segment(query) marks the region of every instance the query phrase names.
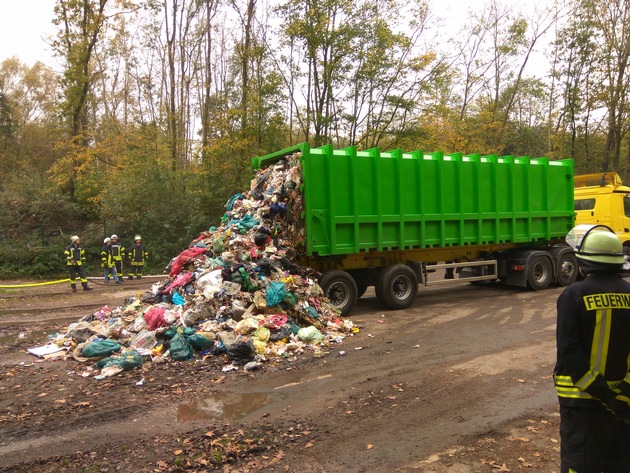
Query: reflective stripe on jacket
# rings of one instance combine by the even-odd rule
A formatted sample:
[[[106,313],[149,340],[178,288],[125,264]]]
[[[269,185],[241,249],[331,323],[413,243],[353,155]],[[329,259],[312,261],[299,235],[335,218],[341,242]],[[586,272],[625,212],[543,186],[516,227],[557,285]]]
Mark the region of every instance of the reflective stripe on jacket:
[[[149,253],[145,246],[141,243],[139,245],[135,243],[131,245],[128,251],[128,255],[132,265],[137,265],[144,264],[145,260],[149,258]]]
[[[111,248],[112,255],[115,261],[122,261],[122,260],[125,256],[125,249],[121,244],[117,243],[112,243]]]
[[[115,266],[114,257],[112,253],[112,249],[106,245],[102,247],[101,256],[101,263],[103,267],[111,268]]]
[[[557,306],[558,315],[556,336],[557,342],[557,360],[554,376],[556,390],[562,405],[579,406],[588,406],[598,402],[598,394],[614,389],[623,381],[630,383],[629,365],[630,347],[630,284],[617,274],[591,274],[584,280],[567,287],[558,299]]]
[[[67,264],[69,266],[75,265],[80,266],[86,262],[85,251],[79,246],[72,244],[67,247],[64,253],[66,258]]]

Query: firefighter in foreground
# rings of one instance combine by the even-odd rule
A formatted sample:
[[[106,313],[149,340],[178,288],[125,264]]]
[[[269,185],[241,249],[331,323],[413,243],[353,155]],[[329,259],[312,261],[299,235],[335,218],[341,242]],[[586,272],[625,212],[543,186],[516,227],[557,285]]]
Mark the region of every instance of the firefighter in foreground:
[[[118,240],[117,234],[112,234],[110,238],[111,238],[111,250],[115,265],[115,268],[120,281],[122,283],[124,275],[123,272],[123,260],[126,255],[126,250]]]
[[[144,265],[149,256],[149,252],[141,241],[141,235],[136,235],[134,239],[134,244],[131,245],[127,253],[129,258],[130,266],[128,279],[132,280],[135,275],[139,280],[143,273]]]
[[[557,302],[557,360],[554,375],[560,407],[561,473],[626,473],[630,471],[630,381],[629,365],[630,345],[630,285],[620,274],[624,269],[625,259],[621,242],[611,229],[602,225],[592,226],[581,225],[568,234],[567,240],[575,249],[575,254],[583,273],[587,275],[584,280],[566,287]],[[583,231],[583,237],[576,236]]]
[[[66,248],[65,253],[67,264],[67,268],[69,272],[72,292],[76,292],[76,279],[78,274],[84,291],[93,290],[88,285],[87,275],[85,269],[86,258],[85,251],[81,246],[79,236],[71,236],[71,244]]]

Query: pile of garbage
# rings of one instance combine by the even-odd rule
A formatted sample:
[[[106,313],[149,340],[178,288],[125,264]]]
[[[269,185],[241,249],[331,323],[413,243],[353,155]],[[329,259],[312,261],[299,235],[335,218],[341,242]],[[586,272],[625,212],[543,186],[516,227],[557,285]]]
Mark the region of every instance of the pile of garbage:
[[[155,363],[223,356],[225,371],[242,367],[247,370],[260,368],[265,361],[281,358],[292,359],[310,349],[317,357],[327,345],[341,342],[347,335],[359,331],[350,320],[342,319],[324,296],[312,270],[295,263],[296,258],[304,252],[303,196],[300,190],[302,175],[298,153],[256,173],[249,191],[232,196],[226,204],[226,211],[218,227],[212,227],[197,238],[169,264],[170,272],[168,279],[157,283],[141,297],[127,299],[124,304],[111,310],[105,307],[71,325],[51,341],[49,354],[57,348],[78,361],[96,363],[95,376],[100,378],[138,367],[148,360]]]

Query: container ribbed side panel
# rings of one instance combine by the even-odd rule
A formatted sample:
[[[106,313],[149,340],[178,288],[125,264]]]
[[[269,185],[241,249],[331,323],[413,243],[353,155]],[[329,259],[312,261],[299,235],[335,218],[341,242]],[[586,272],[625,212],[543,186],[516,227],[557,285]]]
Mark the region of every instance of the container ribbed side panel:
[[[301,151],[304,175],[305,217],[308,255],[343,255],[371,251],[514,243],[539,243],[564,237],[573,225],[573,160],[552,160],[541,158],[470,154],[472,155],[393,151],[383,152],[378,149],[359,151],[354,147],[335,150],[330,146],[311,148],[304,144],[288,149]],[[255,162],[262,167],[268,157],[260,157]],[[277,159],[283,152],[276,152],[269,159]]]

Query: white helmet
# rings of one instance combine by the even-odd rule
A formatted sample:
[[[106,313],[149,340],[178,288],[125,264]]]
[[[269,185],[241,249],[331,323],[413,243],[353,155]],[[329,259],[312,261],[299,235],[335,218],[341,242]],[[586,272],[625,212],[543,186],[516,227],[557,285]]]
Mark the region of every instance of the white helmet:
[[[79,236],[75,235],[70,238],[71,242],[71,243],[75,243],[78,239],[79,241]]]
[[[104,244],[110,243],[111,242],[111,238],[105,238],[104,240]]]
[[[141,240],[141,236],[140,235],[136,235],[134,239],[134,241]]]
[[[112,234],[114,235],[111,235],[111,239],[114,240],[114,239],[118,239],[118,236],[116,234]]]

